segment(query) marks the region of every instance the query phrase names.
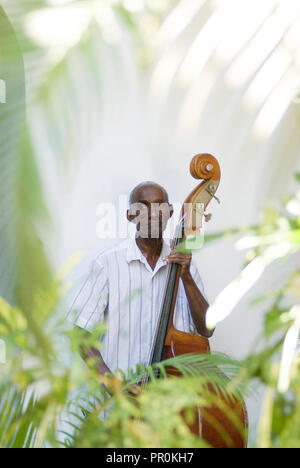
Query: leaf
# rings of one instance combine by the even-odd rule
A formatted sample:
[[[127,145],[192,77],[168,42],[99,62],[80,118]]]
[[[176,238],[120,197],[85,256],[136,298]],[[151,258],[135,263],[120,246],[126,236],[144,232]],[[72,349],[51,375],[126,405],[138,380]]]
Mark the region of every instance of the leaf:
[[[0,447],[5,448],[26,448],[33,447],[35,439],[36,429],[34,421],[30,416],[31,413],[34,407],[34,399],[33,395],[25,406],[25,394],[21,394],[16,389],[0,386],[0,406],[1,410],[0,421]]]

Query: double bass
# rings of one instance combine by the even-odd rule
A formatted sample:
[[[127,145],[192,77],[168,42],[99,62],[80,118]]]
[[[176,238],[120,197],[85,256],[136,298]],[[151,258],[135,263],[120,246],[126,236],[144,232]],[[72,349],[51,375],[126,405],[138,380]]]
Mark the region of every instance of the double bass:
[[[246,407],[242,398],[228,398],[223,389],[219,394],[223,405],[211,405],[206,408],[195,407],[193,423],[187,423],[191,432],[200,437],[213,448],[247,448],[247,438],[248,420]],[[179,331],[174,326],[174,314],[180,278],[180,266],[176,264],[169,264],[166,282],[158,324],[150,359],[151,365],[185,354],[210,354],[210,347],[208,339],[196,334],[191,334]],[[193,244],[193,239],[197,239],[201,227],[202,216],[212,199],[217,199],[216,194],[221,178],[221,172],[219,164],[216,158],[209,154],[199,154],[192,159],[190,167],[191,174],[195,179],[203,181],[192,192],[184,202],[176,235],[173,244],[173,248],[178,248],[180,244],[189,241]],[[180,377],[180,372],[171,366],[167,368],[167,374]],[[211,386],[210,390],[213,394],[216,390]],[[239,423],[237,428],[237,419]]]

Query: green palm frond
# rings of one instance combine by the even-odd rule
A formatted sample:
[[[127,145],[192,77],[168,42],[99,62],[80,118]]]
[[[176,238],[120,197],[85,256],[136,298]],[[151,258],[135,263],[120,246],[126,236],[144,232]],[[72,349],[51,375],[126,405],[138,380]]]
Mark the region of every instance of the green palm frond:
[[[42,234],[49,221],[51,209],[44,200],[51,198],[52,178],[43,171],[43,161],[49,163],[60,193],[63,189],[66,172],[84,158],[88,145],[101,136],[102,95],[112,90],[103,79],[104,71],[101,52],[105,48],[111,59],[113,73],[124,78],[132,72],[120,66],[119,42],[113,45],[106,43],[102,23],[92,16],[81,36],[54,59],[53,48],[36,42],[28,31],[28,14],[52,8],[49,2],[41,0],[2,0],[0,10],[0,180],[0,295],[17,307],[11,310],[5,300],[0,303],[0,326],[18,356],[9,363],[5,378],[8,384],[0,386],[0,447],[22,447],[43,446],[47,440],[56,445],[57,419],[68,405],[71,391],[85,380],[90,381],[89,393],[96,403],[86,419],[82,415],[86,408],[80,401],[75,402],[76,409],[66,411],[74,419],[65,423],[70,428],[62,431],[65,446],[137,446],[203,447],[206,443],[191,436],[179,415],[182,410],[187,413],[196,405],[222,404],[222,394],[230,399],[249,395],[248,380],[255,377],[268,386],[264,416],[269,425],[261,441],[278,446],[297,445],[299,438],[299,374],[296,361],[291,373],[291,397],[276,393],[278,370],[276,358],[295,316],[278,303],[266,317],[265,338],[280,334],[280,340],[261,353],[256,352],[243,362],[241,372],[239,364],[223,355],[200,356],[190,355],[131,371],[128,380],[123,376],[124,386],[109,399],[105,393],[92,394],[99,383],[96,376],[72,364],[72,370],[61,365],[58,349],[69,352],[68,345],[63,345],[65,337],[47,323],[59,295],[53,288],[48,246]],[[116,18],[119,31],[123,33],[125,24],[135,40],[136,65],[143,65],[142,90],[149,98],[146,111],[150,116],[147,131],[160,164],[162,153],[170,154],[170,163],[200,145],[215,146],[234,175],[234,194],[243,193],[245,179],[254,172],[259,190],[252,193],[257,209],[266,197],[276,196],[290,180],[292,170],[297,164],[299,142],[298,119],[299,106],[292,99],[299,67],[296,57],[297,46],[290,48],[289,33],[298,18],[288,14],[281,16],[280,9],[286,0],[261,3],[255,16],[246,14],[253,11],[253,2],[245,2],[245,11],[228,17],[232,2],[209,2],[168,1],[163,9],[158,2],[150,2],[147,10],[134,13],[118,2],[78,0],[65,5],[81,4],[86,9],[106,4]],[[250,258],[254,258],[274,243],[274,237],[266,244],[256,243],[288,224],[289,241],[294,247],[299,245],[299,218],[284,218],[277,211],[272,222],[264,220],[261,226],[251,227],[252,240]],[[122,391],[146,375],[150,377],[150,384],[142,394],[140,408]],[[27,400],[24,392],[29,384],[36,384],[43,380],[47,383],[46,396]],[[24,353],[35,361],[30,369],[23,369],[19,357]],[[99,412],[116,407],[104,424],[99,423]],[[166,378],[168,365],[182,373],[182,378]],[[161,432],[165,415],[161,408],[175,408]],[[273,66],[275,79],[263,79],[263,86],[259,85],[265,72],[269,77]],[[208,242],[224,236],[218,233],[207,237]],[[269,38],[268,47],[263,49],[262,35]],[[26,65],[27,96],[25,96],[25,77],[23,57]],[[251,31],[244,36],[243,27],[248,27],[250,18]],[[289,58],[280,73],[283,55]],[[287,300],[288,287],[279,297]],[[228,193],[232,193],[232,181],[228,182]],[[227,235],[241,233],[237,230],[228,231]],[[246,106],[251,93],[251,109]],[[286,231],[278,240],[286,240]],[[9,14],[13,29],[3,9]],[[120,80],[120,88],[124,87],[125,80]],[[270,168],[267,181],[265,168]]]
[[[16,214],[17,207],[16,200],[17,174],[19,159],[18,149],[20,144],[20,135],[23,129],[25,120],[25,82],[23,61],[19,46],[13,29],[1,6],[0,8],[0,37],[2,48],[0,60],[0,79],[3,80],[5,93],[1,96],[0,111],[0,175],[1,179],[0,190],[0,209],[1,213],[0,228],[1,261],[0,272],[1,292],[8,300],[13,300],[13,287],[15,282],[17,257],[16,252],[17,241]]]
[[[230,391],[233,398],[248,397],[253,394],[255,390],[240,380],[239,377],[242,367],[241,363],[222,353],[213,353],[208,355],[186,354],[175,357],[150,366],[144,366],[138,365],[136,371],[129,369],[129,378],[126,378],[124,374],[120,370],[116,373],[123,381],[124,385],[124,389],[129,389],[132,384],[146,382],[146,377],[150,377],[149,383],[155,384],[161,381],[161,379],[180,378],[176,376],[173,377],[168,374],[168,369],[173,368],[177,370],[183,378],[196,378],[200,387],[207,389],[210,385],[217,393]]]
[[[31,417],[34,413],[34,397],[26,398],[26,395],[19,393],[16,389],[0,386],[0,393],[1,397],[0,402],[0,448],[32,448],[34,445],[37,429]]]
[[[0,277],[1,295],[11,302],[20,304],[26,310],[30,310],[33,292],[37,287],[46,285],[50,279],[50,273],[46,256],[36,232],[35,225],[36,219],[46,211],[38,172],[36,168],[36,163],[26,128],[25,103],[25,75],[22,55],[16,35],[7,17],[1,7],[0,12],[1,29],[1,44],[3,48],[0,61],[0,76],[5,82],[6,89],[5,102],[0,104],[0,137],[2,142],[0,152],[0,163],[2,182],[0,186],[1,194],[0,209],[2,215],[0,233],[1,256],[2,260]]]
[[[152,446],[150,440],[155,441],[161,447],[182,447],[186,446],[195,447],[206,447],[205,442],[191,434],[180,415],[184,412],[188,415],[193,413],[193,408],[198,406],[208,408],[213,405],[221,409],[228,418],[234,422],[238,431],[244,431],[239,420],[234,415],[227,405],[241,401],[241,392],[249,394],[249,389],[237,379],[240,371],[240,364],[223,354],[205,355],[189,355],[179,356],[156,365],[143,367],[139,365],[135,373],[131,369],[129,381],[122,373],[117,373],[118,377],[124,377],[123,387],[114,389],[111,397],[104,393],[101,397],[91,393],[85,397],[86,402],[84,406],[78,401],[74,401],[67,413],[68,418],[64,420],[64,428],[60,432],[61,437],[65,437],[62,444],[67,447],[129,447]],[[137,397],[138,405],[127,392],[133,383],[141,382],[145,376],[150,376],[151,380],[143,389],[142,393]],[[178,370],[183,376],[165,378],[167,369],[171,367]],[[160,429],[163,425],[165,429],[164,437],[160,438]],[[99,421],[99,417],[105,412],[106,416],[104,420]],[[211,421],[214,425],[218,426],[218,421]],[[161,378],[157,379],[157,369]],[[126,431],[127,437],[122,437]],[[168,411],[167,415],[164,409]]]

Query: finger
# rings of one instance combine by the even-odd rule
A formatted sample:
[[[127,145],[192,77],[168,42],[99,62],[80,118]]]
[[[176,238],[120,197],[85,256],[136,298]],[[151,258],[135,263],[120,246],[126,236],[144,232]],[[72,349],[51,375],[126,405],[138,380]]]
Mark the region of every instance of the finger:
[[[172,251],[171,251],[169,255],[169,256],[172,255],[177,255],[185,257],[190,257],[190,258],[192,257],[191,253],[186,253],[179,251],[176,249]]]
[[[175,249],[176,250],[174,250],[169,254],[172,255],[182,256],[185,257],[192,258],[192,255],[189,253],[184,253],[179,251]]]
[[[172,254],[165,258],[168,259],[172,259],[176,258],[177,259],[181,259],[187,261],[191,261],[192,257],[188,255],[181,254],[175,253]]]
[[[169,263],[177,263],[183,265],[188,265],[191,263],[186,259],[181,258],[183,257],[170,257],[166,259],[166,262]]]

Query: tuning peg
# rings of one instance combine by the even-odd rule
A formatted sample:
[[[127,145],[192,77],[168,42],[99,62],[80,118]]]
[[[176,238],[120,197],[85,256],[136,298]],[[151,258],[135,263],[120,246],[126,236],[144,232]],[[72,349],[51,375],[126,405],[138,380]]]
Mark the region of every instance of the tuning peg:
[[[204,214],[205,220],[207,222],[211,221],[212,217],[212,214]]]
[[[220,200],[215,194],[218,187],[214,181],[207,186],[205,190],[208,192],[211,197],[215,199],[218,203],[219,204],[221,204],[221,202]]]

